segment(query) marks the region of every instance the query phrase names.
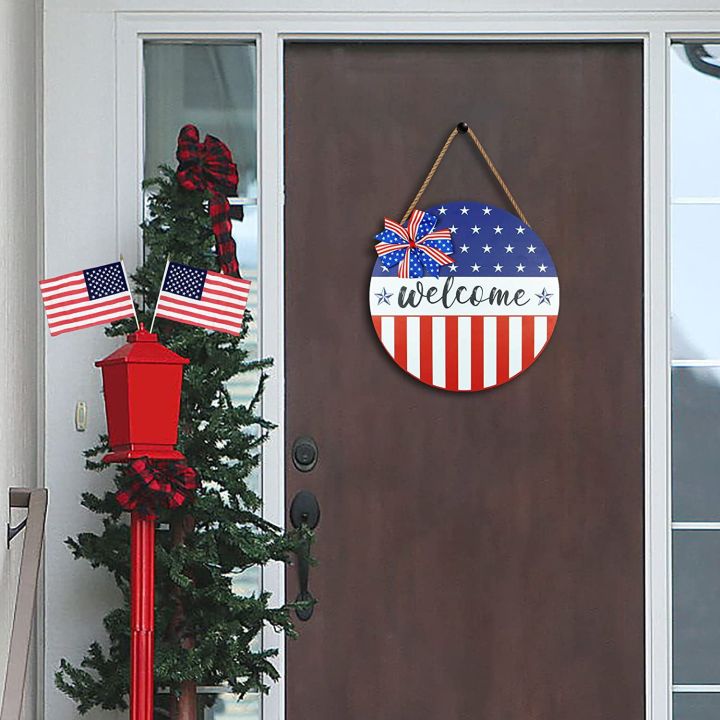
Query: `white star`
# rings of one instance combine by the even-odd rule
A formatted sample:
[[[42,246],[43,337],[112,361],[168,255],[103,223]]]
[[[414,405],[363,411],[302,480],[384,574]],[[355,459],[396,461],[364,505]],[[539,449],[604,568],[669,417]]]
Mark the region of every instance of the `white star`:
[[[483,212],[484,215],[488,215],[491,213],[491,209],[487,206],[484,207]]]
[[[382,266],[382,271],[385,272],[389,272],[388,268],[384,266]]]
[[[476,225],[472,227],[472,230],[473,234],[477,234],[480,232],[480,228]]]
[[[454,225],[449,228],[449,229],[452,235],[456,233],[458,228]]]
[[[545,264],[540,264],[537,268],[541,271],[539,272],[546,272],[547,267]]]
[[[529,253],[535,253],[536,248],[535,246],[531,244],[530,246],[527,246],[527,249]]]
[[[492,247],[487,244],[483,247],[484,254],[485,253],[489,253],[492,249]]]
[[[457,268],[457,264],[453,263],[449,265],[449,270],[452,272],[456,272]]]
[[[464,244],[465,245],[460,246],[460,248],[461,252],[466,253],[468,252],[469,248],[470,247]]]
[[[518,272],[524,272],[525,266],[521,263],[517,265],[516,268]]]
[[[438,210],[439,214],[442,215],[446,214],[447,210],[444,206],[441,206]]]
[[[463,206],[464,207],[460,209],[462,215],[467,215],[469,211],[469,210],[467,207]]]
[[[480,268],[480,266],[476,263],[472,265],[471,268],[473,272],[478,272]]]
[[[516,229],[516,233],[520,235],[524,234],[525,230],[525,228],[521,226],[518,226]]]
[[[496,272],[500,272],[501,271],[503,267],[502,265],[498,263],[498,264],[495,265],[494,268]]]
[[[503,228],[499,225],[494,228],[495,234],[501,234],[503,230]]]
[[[506,253],[512,253],[515,247],[509,244],[506,246],[505,247]]]

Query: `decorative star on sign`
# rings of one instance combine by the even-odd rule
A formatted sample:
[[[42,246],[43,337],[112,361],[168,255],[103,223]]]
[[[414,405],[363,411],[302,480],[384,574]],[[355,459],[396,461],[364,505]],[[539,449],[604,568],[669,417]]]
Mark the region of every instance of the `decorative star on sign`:
[[[540,294],[535,293],[539,300],[538,305],[542,305],[542,304],[546,303],[550,306],[550,297],[552,297],[553,293],[548,293],[544,287]]]
[[[381,293],[374,293],[378,299],[378,305],[385,303],[391,305],[389,300],[393,293],[388,293],[386,289],[383,287]]]
[[[402,278],[417,278],[427,274],[437,277],[441,266],[451,264],[453,260],[450,255],[454,252],[450,229],[434,230],[438,220],[437,216],[416,209],[412,212],[406,226],[385,217],[385,229],[376,236],[377,243],[374,247],[384,268],[398,266],[397,275]]]

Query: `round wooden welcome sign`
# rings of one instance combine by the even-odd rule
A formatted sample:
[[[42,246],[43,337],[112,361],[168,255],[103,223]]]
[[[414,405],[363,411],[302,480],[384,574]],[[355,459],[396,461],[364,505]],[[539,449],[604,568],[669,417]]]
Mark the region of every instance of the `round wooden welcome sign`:
[[[404,225],[385,219],[385,229],[376,236],[378,257],[372,272],[369,295],[370,312],[378,338],[395,362],[411,375],[427,385],[451,391],[480,391],[502,385],[528,369],[543,351],[552,336],[559,311],[560,293],[556,268],[545,245],[527,224],[508,211],[481,203],[460,200],[424,210],[414,209]]]

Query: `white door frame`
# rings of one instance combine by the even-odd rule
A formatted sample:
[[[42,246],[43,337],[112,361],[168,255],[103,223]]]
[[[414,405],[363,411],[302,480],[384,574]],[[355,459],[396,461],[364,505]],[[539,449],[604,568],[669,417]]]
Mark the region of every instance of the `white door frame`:
[[[187,0],[156,0],[151,9],[149,0],[128,0],[124,3],[101,0],[46,0],[45,84],[51,98],[45,111],[46,141],[45,151],[47,265],[54,265],[50,242],[72,225],[71,209],[62,207],[68,191],[50,182],[63,164],[63,152],[51,142],[60,137],[82,149],[87,124],[76,126],[76,114],[86,112],[113,126],[106,135],[114,141],[112,186],[106,195],[107,211],[115,230],[115,247],[131,267],[140,259],[140,240],[143,121],[142,42],[148,38],[252,38],[258,45],[259,127],[259,203],[262,287],[262,321],[261,354],[275,358],[275,368],[265,394],[264,414],[278,425],[264,451],[262,491],[267,518],[284,525],[284,477],[283,236],[283,51],[286,40],[354,40],[363,39],[445,41],[474,39],[478,41],[639,41],[644,47],[644,263],[645,493],[646,713],[647,720],[670,720],[671,711],[669,419],[669,258],[667,236],[669,198],[667,165],[668,47],[672,38],[715,38],[720,28],[720,12],[651,12],[646,2],[636,1],[637,12],[626,12],[606,1],[604,11],[536,11],[551,2],[532,2],[531,8],[514,12],[435,12],[428,0],[418,0],[414,12],[281,12],[281,0],[270,0],[263,11],[189,12],[198,5]],[[89,88],[72,107],[52,101],[70,86],[79,63],[97,62],[99,68]],[[281,679],[263,703],[264,720],[285,720],[285,686]],[[264,586],[284,599],[284,567],[275,564],[264,572]],[[79,25],[99,34],[80,47],[70,48],[67,39]],[[284,671],[284,639],[268,630],[264,641],[279,648],[278,666]],[[61,471],[60,460],[48,453],[47,472]],[[49,376],[56,362],[49,347],[45,359]],[[113,38],[115,57],[104,57]],[[53,412],[53,398],[47,397],[49,418]],[[346,0],[332,4],[353,7]]]

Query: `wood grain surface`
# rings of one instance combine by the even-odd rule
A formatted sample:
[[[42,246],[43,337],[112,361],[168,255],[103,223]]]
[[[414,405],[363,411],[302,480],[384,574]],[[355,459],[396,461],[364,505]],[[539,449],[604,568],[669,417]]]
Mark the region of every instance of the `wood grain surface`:
[[[317,494],[322,510],[309,586],[320,602],[287,651],[288,720],[642,720],[644,709],[642,228],[642,48],[634,43],[479,44],[297,43],[286,47],[286,234],[287,498],[303,487]],[[374,238],[385,216],[401,218],[451,127],[463,119],[472,125],[554,259],[563,293],[554,339],[538,361],[516,380],[488,392],[461,394],[433,390],[408,376],[389,359],[371,328],[367,297]],[[462,136],[455,141],[422,203],[475,200],[508,207],[476,151]],[[289,449],[296,436],[314,436],[321,452],[316,470],[304,475],[292,468]],[[288,598],[297,592],[296,567],[288,569]]]

